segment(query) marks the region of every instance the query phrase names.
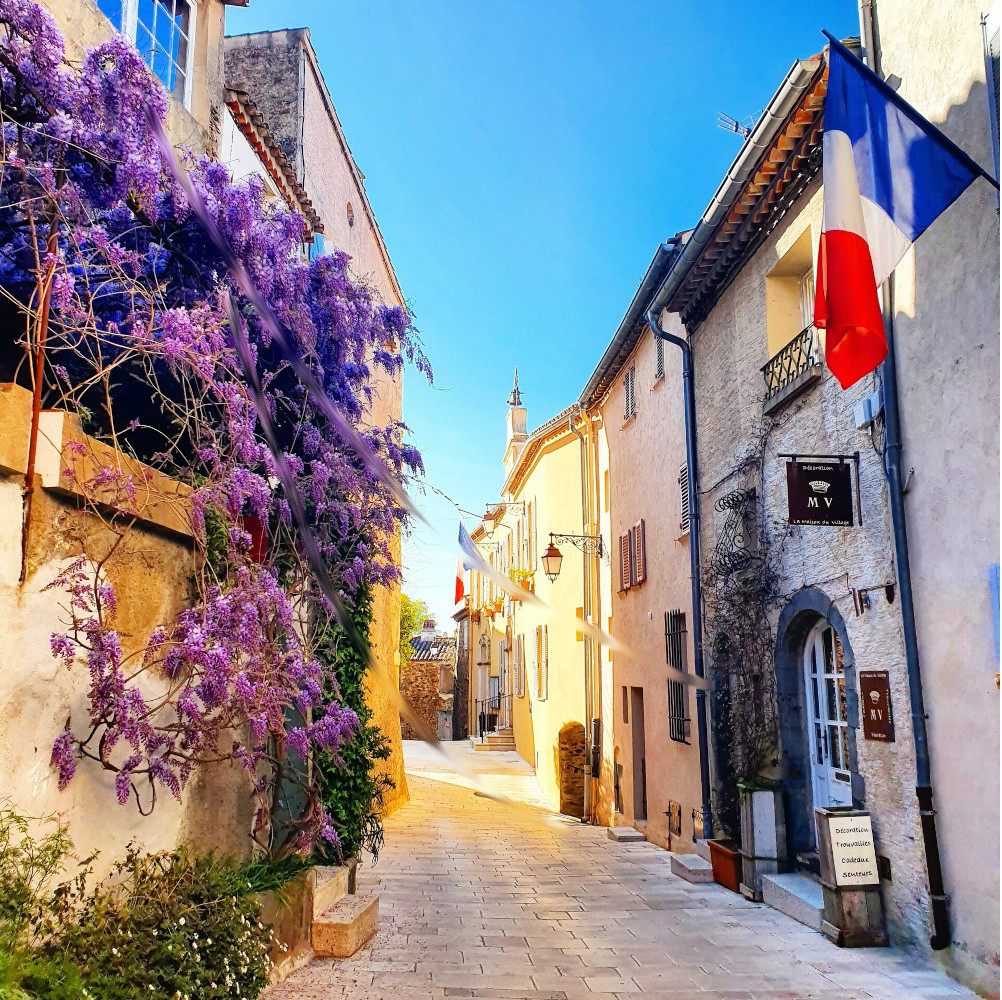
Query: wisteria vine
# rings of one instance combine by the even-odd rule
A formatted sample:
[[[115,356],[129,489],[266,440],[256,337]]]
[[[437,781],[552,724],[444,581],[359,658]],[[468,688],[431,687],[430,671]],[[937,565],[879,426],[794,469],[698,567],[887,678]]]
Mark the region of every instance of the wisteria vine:
[[[151,810],[161,787],[179,799],[195,768],[225,761],[242,761],[268,814],[254,832],[271,851],[300,850],[337,838],[308,769],[290,764],[319,748],[334,755],[359,727],[355,713],[324,694],[334,688],[311,648],[330,615],[366,587],[390,585],[399,577],[390,544],[409,516],[401,484],[422,465],[401,424],[369,426],[379,378],[398,378],[407,360],[431,377],[406,309],[385,306],[349,275],[349,258],[339,252],[304,260],[305,222],[285,207],[267,205],[258,179],[235,183],[223,165],[189,152],[181,175],[161,140],[169,98],[121,35],[90,51],[76,73],[65,64],[63,41],[50,15],[33,0],[0,0],[0,309],[25,336],[5,339],[2,360],[14,378],[40,390],[46,406],[79,413],[90,441],[112,446],[101,453],[77,441],[62,458],[87,509],[121,541],[148,504],[169,503],[182,509],[199,551],[194,600],[175,619],[162,623],[142,647],[126,656],[116,622],[117,598],[105,568],[112,552],[81,552],[50,586],[66,592],[67,627],[52,637],[52,652],[71,669],[84,662],[89,674],[88,719],[73,719],[53,743],[52,760],[64,788],[84,760],[114,771],[117,800]],[[282,834],[273,829],[280,787],[293,776],[303,784],[306,804]]]

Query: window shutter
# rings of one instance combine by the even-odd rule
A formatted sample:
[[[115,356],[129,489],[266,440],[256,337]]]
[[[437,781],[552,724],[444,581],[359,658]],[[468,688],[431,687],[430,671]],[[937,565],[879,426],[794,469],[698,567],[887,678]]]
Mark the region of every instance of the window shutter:
[[[655,382],[665,377],[664,355],[664,342],[660,337],[656,337],[656,365]]]
[[[631,584],[630,569],[631,564],[630,551],[630,542],[629,533],[621,535],[619,540],[620,544],[620,592],[627,590]]]
[[[683,534],[688,533],[690,529],[689,485],[688,469],[686,465],[682,465],[679,470],[679,474],[678,479],[680,491],[680,529]]]
[[[636,525],[634,529],[635,539],[635,548],[636,582],[639,583],[646,581],[646,557],[645,534],[645,522],[642,518]]]
[[[638,583],[637,576],[637,553],[636,546],[637,542],[636,533],[636,528],[634,527],[629,529],[628,534],[629,568],[629,578],[630,586],[634,586]]]
[[[548,697],[548,625],[543,625],[543,636],[544,654],[543,659],[544,663],[543,678],[543,693],[541,697],[545,699]]]
[[[542,626],[537,626],[535,632],[535,685],[537,698],[542,698],[542,675],[543,661],[542,638]]]

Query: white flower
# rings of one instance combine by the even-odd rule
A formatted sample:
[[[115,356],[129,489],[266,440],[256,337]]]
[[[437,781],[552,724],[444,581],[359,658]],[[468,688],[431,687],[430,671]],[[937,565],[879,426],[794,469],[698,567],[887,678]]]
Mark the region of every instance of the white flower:
[[[182,916],[179,920],[179,925],[184,925],[186,922],[186,918]]]

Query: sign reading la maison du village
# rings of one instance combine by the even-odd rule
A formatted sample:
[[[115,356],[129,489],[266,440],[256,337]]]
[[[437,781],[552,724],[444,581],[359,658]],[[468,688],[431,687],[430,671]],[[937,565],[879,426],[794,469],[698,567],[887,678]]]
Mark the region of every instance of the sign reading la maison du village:
[[[855,521],[854,512],[851,459],[836,457],[818,458],[791,458],[786,465],[788,492],[789,523],[797,525],[816,525],[852,527]]]

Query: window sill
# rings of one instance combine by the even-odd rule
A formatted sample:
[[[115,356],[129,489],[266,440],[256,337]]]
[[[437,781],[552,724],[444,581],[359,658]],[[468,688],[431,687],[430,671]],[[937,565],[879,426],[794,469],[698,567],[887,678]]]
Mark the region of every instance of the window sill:
[[[763,402],[763,415],[770,415],[782,408],[790,401],[804,392],[821,379],[822,366],[818,363],[805,371],[780,390],[773,396]]]
[[[677,544],[685,544],[689,538],[690,532],[687,528],[686,530],[680,532],[676,539]]]
[[[665,383],[665,375],[661,375],[655,379],[651,387],[651,391],[658,389]]]
[[[625,429],[637,421],[637,411],[635,410],[632,414],[623,421],[621,425],[621,429]]]

